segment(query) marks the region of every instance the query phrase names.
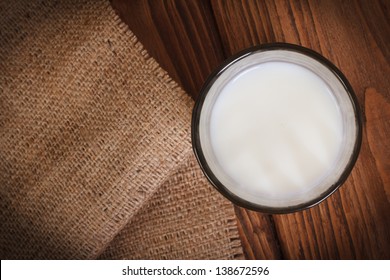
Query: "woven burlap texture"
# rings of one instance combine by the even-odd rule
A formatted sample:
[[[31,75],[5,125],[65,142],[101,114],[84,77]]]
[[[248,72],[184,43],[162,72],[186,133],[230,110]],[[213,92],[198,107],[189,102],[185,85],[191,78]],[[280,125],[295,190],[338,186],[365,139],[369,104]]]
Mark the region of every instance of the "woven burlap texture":
[[[233,207],[205,182],[192,155],[190,140],[190,119],[193,102],[148,55],[133,35],[114,13],[108,1],[101,0],[47,1],[18,1],[0,1],[0,258],[5,259],[59,259],[128,258],[233,258],[241,253]]]
[[[151,259],[157,255],[162,259],[184,259],[190,256],[194,259],[229,259],[242,257],[241,243],[237,235],[237,227],[231,204],[217,194],[210,186],[200,169],[192,152],[189,156],[158,190],[154,196],[115,238],[106,250],[100,257],[104,259]],[[142,242],[133,242],[134,236],[142,238]],[[164,233],[160,229],[164,227]]]

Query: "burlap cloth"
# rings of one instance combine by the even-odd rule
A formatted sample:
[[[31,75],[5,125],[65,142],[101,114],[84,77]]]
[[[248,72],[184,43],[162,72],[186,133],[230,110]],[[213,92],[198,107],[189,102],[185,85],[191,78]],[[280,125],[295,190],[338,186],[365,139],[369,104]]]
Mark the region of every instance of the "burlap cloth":
[[[18,1],[0,1],[0,258],[5,259],[91,259],[95,258],[174,259],[230,259],[242,256],[233,207],[228,201],[211,188],[200,171],[191,150],[190,137],[190,119],[193,102],[146,53],[133,35],[114,13],[108,1],[101,0],[47,1]]]

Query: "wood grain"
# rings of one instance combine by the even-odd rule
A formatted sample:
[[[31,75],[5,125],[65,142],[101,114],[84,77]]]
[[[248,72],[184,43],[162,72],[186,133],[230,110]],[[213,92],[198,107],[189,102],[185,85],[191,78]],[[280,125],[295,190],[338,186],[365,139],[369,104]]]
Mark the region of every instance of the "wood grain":
[[[256,212],[240,207],[236,206],[236,215],[239,222],[238,226],[244,253],[246,259],[281,259],[283,257],[279,242],[275,228],[274,222],[271,215],[264,214]]]
[[[365,92],[365,108],[367,123],[367,136],[370,149],[375,159],[376,166],[380,174],[387,196],[388,201],[390,201],[390,124],[390,102],[381,93],[377,92],[375,88],[368,88]]]
[[[148,1],[112,0],[113,6],[150,53],[187,92],[196,98],[203,81],[223,59],[247,47],[270,42],[289,42],[312,48],[333,62],[346,75],[355,91],[362,108],[364,123],[363,142],[359,158],[351,175],[343,186],[325,202],[308,210],[288,215],[267,215],[236,207],[241,238],[246,258],[255,259],[389,259],[390,255],[389,184],[389,96],[390,82],[389,49],[390,41],[389,6],[387,1],[307,1],[278,0],[274,1],[230,1],[218,0],[186,1],[182,0],[160,1]]]

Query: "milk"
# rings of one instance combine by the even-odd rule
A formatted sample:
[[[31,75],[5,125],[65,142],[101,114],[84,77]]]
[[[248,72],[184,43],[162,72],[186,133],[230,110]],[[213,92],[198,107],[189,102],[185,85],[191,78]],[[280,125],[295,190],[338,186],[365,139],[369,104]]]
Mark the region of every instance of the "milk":
[[[326,177],[337,160],[340,150],[343,133],[341,113],[329,87],[321,78],[306,68],[290,62],[279,62],[275,61],[262,63],[240,72],[223,87],[212,108],[210,122],[210,139],[214,155],[222,169],[235,183],[233,192],[237,194],[244,193],[259,194],[271,199],[291,196],[305,192]]]

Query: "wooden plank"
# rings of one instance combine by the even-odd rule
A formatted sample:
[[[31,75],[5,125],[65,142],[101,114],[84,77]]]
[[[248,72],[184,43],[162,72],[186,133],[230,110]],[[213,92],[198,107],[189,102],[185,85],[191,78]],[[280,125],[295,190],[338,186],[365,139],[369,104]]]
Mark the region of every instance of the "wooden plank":
[[[384,185],[388,201],[390,201],[390,141],[387,139],[390,139],[390,101],[381,93],[377,92],[375,88],[367,88],[365,96],[365,108],[367,123],[367,136],[370,149],[375,159],[375,162]]]
[[[183,0],[157,1],[112,0],[112,5],[123,20],[130,28],[147,50],[171,76],[175,80],[192,96],[196,98],[201,87],[207,76],[222,62],[225,57],[209,1],[187,1]],[[264,258],[273,259],[281,257],[281,253],[275,233],[272,217],[236,207],[236,211],[239,221],[239,229],[246,258]]]
[[[274,222],[271,215],[264,214],[248,210],[244,208],[236,206],[236,213],[238,221],[238,226],[244,253],[246,259],[282,259],[282,254],[279,242],[277,238]]]
[[[229,55],[251,46],[263,43],[279,41],[299,44],[313,49],[327,57],[339,67],[348,78],[357,94],[360,104],[364,104],[364,92],[366,87],[373,87],[388,96],[390,87],[388,58],[389,52],[388,48],[390,37],[388,15],[389,8],[379,1],[306,1],[234,1],[212,0],[212,6],[225,53]],[[302,212],[286,215],[274,215],[275,226],[282,251],[282,257],[296,259],[342,259],[390,258],[389,228],[390,222],[388,216],[390,207],[385,190],[385,182],[380,175],[384,171],[378,171],[375,159],[368,143],[365,133],[359,159],[351,175],[343,187],[325,202],[316,207]],[[386,137],[377,137],[369,122],[364,128],[371,138],[376,138],[376,150],[374,154],[382,154],[385,148],[383,141],[388,141]],[[245,228],[250,228],[251,220],[244,220]],[[252,236],[247,238],[253,240],[257,234],[254,230]],[[374,110],[371,104],[365,110]]]

